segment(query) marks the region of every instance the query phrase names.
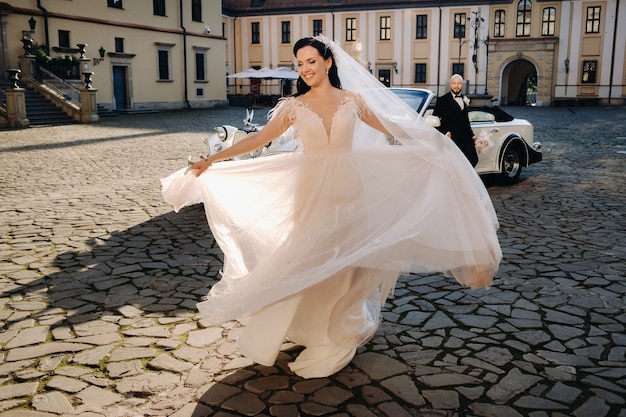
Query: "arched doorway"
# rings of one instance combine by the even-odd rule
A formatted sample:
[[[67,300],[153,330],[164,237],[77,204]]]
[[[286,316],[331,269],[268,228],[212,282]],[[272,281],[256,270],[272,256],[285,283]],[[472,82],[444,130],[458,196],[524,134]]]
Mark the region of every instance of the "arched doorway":
[[[517,59],[505,65],[502,74],[500,96],[500,101],[502,105],[518,105],[522,106],[535,105],[537,94],[537,71],[535,65],[531,62],[525,59]]]

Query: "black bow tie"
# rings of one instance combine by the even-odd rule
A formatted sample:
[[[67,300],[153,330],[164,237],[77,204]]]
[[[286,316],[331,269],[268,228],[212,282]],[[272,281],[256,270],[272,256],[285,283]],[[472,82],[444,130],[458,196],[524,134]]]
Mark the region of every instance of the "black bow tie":
[[[464,97],[460,94],[456,94],[455,93],[454,98],[461,98]]]

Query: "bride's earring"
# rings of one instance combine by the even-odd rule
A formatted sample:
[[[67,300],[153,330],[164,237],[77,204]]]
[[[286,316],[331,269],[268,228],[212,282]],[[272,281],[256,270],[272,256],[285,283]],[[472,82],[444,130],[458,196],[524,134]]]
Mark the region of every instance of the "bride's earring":
[[[329,74],[329,70],[327,67],[326,72],[326,74]]]

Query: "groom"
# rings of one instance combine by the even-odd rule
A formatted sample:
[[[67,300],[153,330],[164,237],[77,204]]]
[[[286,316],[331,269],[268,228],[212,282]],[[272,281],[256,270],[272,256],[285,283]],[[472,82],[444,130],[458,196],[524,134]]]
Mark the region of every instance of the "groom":
[[[439,131],[452,139],[465,155],[473,167],[478,163],[478,157],[474,142],[476,138],[471,128],[468,116],[468,109],[469,99],[461,93],[464,81],[461,75],[455,73],[450,80],[450,91],[437,99],[433,115],[440,118],[440,122]]]

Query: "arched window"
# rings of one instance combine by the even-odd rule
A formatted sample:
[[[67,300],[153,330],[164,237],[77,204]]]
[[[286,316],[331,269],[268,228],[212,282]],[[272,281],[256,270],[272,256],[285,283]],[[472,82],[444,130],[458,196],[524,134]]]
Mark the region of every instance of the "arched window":
[[[505,10],[496,10],[494,16],[494,37],[504,37],[505,35]]]
[[[529,37],[531,33],[530,29],[531,19],[531,11],[532,5],[531,0],[519,0],[517,8],[517,12],[516,37]]]
[[[542,18],[542,36],[555,36],[556,12],[556,8],[552,7],[547,7],[543,9]]]

